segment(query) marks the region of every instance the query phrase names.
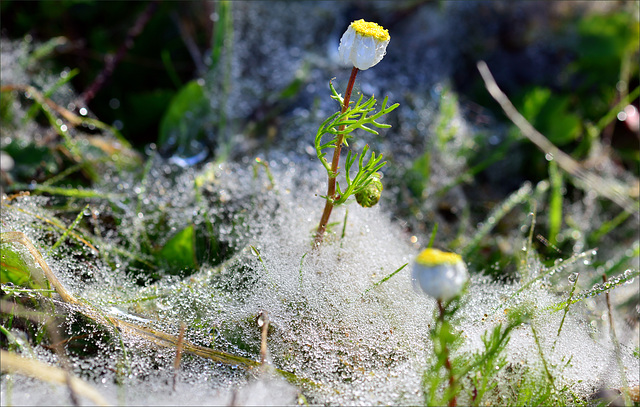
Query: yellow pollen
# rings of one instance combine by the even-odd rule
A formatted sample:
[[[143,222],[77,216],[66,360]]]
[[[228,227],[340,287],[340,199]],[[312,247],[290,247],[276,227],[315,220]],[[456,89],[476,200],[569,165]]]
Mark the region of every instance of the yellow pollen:
[[[388,31],[381,26],[376,23],[372,22],[367,22],[362,19],[351,22],[351,26],[356,32],[364,36],[370,36],[375,38],[381,41],[388,41],[390,38]]]
[[[428,248],[424,250],[420,253],[416,259],[416,262],[422,265],[431,267],[436,266],[443,264],[455,264],[463,260],[458,254],[448,252],[444,252],[437,249]]]

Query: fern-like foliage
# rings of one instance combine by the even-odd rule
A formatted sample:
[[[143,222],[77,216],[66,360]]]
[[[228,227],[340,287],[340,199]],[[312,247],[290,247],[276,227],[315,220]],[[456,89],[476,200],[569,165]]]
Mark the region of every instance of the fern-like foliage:
[[[326,170],[329,178],[336,178],[339,173],[332,171],[331,164],[326,158],[326,149],[334,149],[341,136],[343,145],[348,146],[348,140],[353,137],[351,133],[358,128],[373,134],[379,134],[374,128],[390,128],[390,125],[375,121],[398,107],[398,103],[387,107],[388,98],[384,98],[380,111],[375,111],[376,100],[373,96],[364,102],[361,94],[357,101],[344,112],[338,111],[325,120],[320,126],[315,137],[315,147],[318,158]],[[345,176],[347,183],[346,189],[342,190],[338,184],[337,189],[337,197],[332,201],[334,205],[342,204],[351,196],[365,188],[372,180],[372,175],[387,163],[382,161],[382,154],[376,155],[373,151],[365,164],[364,158],[369,150],[368,144],[360,154],[349,151],[345,165],[346,171]],[[330,86],[332,98],[342,105],[343,99],[336,91],[331,81]],[[350,171],[356,160],[358,164],[358,171],[355,176],[351,177]],[[332,135],[328,141],[323,141],[326,135]]]

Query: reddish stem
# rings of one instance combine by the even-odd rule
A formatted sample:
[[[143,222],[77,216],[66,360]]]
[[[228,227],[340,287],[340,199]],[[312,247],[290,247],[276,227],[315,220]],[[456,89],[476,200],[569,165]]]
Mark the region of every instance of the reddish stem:
[[[129,50],[133,47],[135,38],[141,33],[157,9],[159,4],[159,0],[153,0],[138,17],[135,23],[129,30],[124,42],[119,48],[115,55],[107,56],[105,66],[87,89],[79,96],[78,103],[82,105],[87,106],[97,93],[105,84],[112,75],[116,67],[121,61]]]
[[[330,176],[328,181],[327,198],[320,222],[316,233],[315,242],[316,247],[321,243],[334,205],[333,202],[336,198],[336,176],[339,166],[340,154],[344,138],[343,132],[346,125],[342,125],[338,128],[339,132],[334,149],[331,170],[334,175],[333,177]],[[353,67],[346,90],[341,112],[345,113],[349,106],[350,99],[356,76],[359,68]]]

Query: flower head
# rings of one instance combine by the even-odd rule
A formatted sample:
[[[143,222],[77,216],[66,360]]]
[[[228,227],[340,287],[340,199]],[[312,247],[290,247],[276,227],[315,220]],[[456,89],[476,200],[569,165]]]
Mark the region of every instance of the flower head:
[[[388,31],[376,23],[363,21],[365,20],[361,19],[351,23],[341,39],[339,49],[339,56],[342,63],[346,65],[350,64],[361,70],[365,70],[375,65],[382,60],[386,52],[386,48],[390,41],[390,37]]]
[[[428,248],[422,251],[417,257],[414,263],[412,273],[413,284],[416,289],[420,289],[428,295],[436,299],[444,301],[448,301],[459,295],[469,276],[461,256],[454,253],[444,252],[437,249]]]

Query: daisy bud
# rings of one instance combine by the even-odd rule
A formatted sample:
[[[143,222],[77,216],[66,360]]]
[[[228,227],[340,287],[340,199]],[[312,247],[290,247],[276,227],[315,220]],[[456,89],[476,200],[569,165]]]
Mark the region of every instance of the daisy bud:
[[[362,19],[352,22],[341,38],[339,49],[339,56],[342,63],[346,65],[352,65],[360,70],[365,70],[372,67],[382,60],[386,52],[386,48],[390,41],[390,37],[388,31],[376,23],[370,22],[366,22]]]
[[[379,173],[373,173],[372,176],[372,181],[362,190],[355,194],[356,200],[359,205],[366,208],[371,207],[377,204],[380,198],[383,186],[380,180],[381,176]]]
[[[444,301],[448,301],[459,295],[469,277],[466,267],[462,259],[458,254],[441,251],[437,249],[428,248],[421,252],[417,257],[414,263],[412,273],[412,278],[414,287],[421,290],[428,295],[438,300]]]

